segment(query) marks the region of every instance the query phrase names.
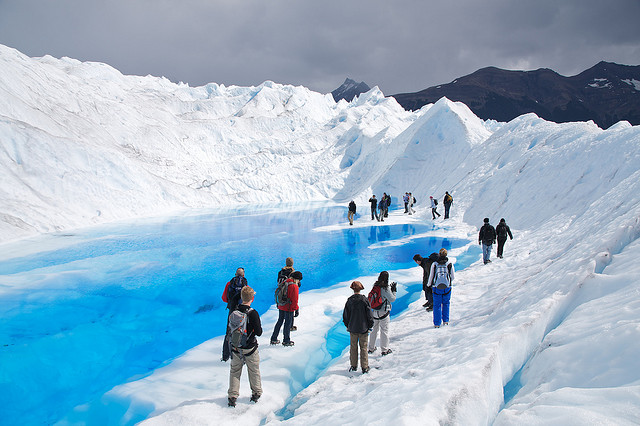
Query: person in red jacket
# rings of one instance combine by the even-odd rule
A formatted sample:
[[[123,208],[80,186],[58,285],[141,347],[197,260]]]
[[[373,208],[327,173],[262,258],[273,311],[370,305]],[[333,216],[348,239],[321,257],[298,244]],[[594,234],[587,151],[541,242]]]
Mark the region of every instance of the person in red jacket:
[[[278,306],[279,312],[279,318],[275,325],[270,342],[273,345],[279,344],[278,336],[281,328],[284,323],[283,332],[283,340],[282,344],[285,346],[293,346],[294,342],[290,340],[290,335],[291,327],[293,322],[294,312],[299,309],[298,305],[299,291],[299,284],[302,278],[302,273],[299,271],[294,271],[285,282],[288,284],[287,291],[287,303]]]

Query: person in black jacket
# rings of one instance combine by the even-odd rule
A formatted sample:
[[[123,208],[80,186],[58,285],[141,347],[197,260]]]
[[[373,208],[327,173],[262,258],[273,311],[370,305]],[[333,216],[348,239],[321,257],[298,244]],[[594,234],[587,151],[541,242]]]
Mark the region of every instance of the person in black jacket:
[[[343,322],[350,334],[350,362],[351,366],[349,371],[357,371],[358,361],[358,349],[360,352],[360,361],[363,374],[369,371],[367,346],[368,344],[368,331],[373,327],[374,323],[370,305],[368,299],[359,292],[365,288],[360,281],[353,281],[350,287],[355,293],[347,300],[343,313]]]
[[[501,217],[500,223],[496,226],[497,242],[497,258],[503,258],[503,251],[504,245],[507,239],[507,235],[512,241],[513,236],[508,225],[506,223],[505,219]]]
[[[423,290],[425,293],[426,302],[423,306],[428,311],[433,311],[433,298],[432,287],[428,281],[430,272],[431,264],[438,259],[438,254],[434,252],[427,258],[424,258],[419,254],[414,255],[413,259],[416,263],[418,265],[423,268]]]
[[[369,200],[369,201],[371,205],[371,220],[374,220],[374,216],[377,221],[380,221],[377,210],[378,205],[378,201],[375,195],[373,195]]]
[[[257,311],[250,307],[254,299],[255,292],[250,286],[244,286],[241,291],[241,304],[237,305],[237,310],[248,315],[246,324],[247,334],[246,344],[238,348],[231,348],[230,378],[228,392],[228,405],[234,408],[239,395],[240,379],[243,367],[246,363],[250,385],[252,391],[251,402],[257,402],[262,393],[260,372],[259,365],[260,359],[258,349],[258,343],[256,337],[262,335],[262,329],[260,317]]]
[[[489,218],[484,218],[484,223],[480,230],[479,235],[479,244],[482,244],[483,252],[483,261],[485,265],[491,262],[490,257],[492,246],[496,240],[496,233],[495,229],[489,222]]]
[[[348,219],[351,225],[353,225],[353,220],[356,213],[356,204],[352,199],[350,203],[349,202]]]

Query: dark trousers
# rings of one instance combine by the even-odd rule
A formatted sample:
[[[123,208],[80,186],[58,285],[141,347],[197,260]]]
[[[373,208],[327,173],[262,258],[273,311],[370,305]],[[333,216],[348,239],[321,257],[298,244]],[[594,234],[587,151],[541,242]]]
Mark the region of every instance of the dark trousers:
[[[425,297],[427,301],[428,305],[428,306],[433,307],[433,294],[432,287],[423,285],[423,288],[425,293]]]
[[[293,323],[294,312],[290,312],[282,310],[279,310],[279,316],[278,320],[275,325],[274,330],[271,337],[271,341],[276,341],[278,337],[281,328],[284,323],[283,332],[283,343],[287,343],[290,342],[290,333],[291,327]]]
[[[446,219],[449,218],[449,213],[451,205],[452,204],[444,204],[445,214],[444,218]]]
[[[506,241],[506,238],[497,238],[497,256],[502,258],[504,245]]]
[[[380,220],[377,212],[377,208],[373,207],[371,209],[371,219],[373,220],[374,218],[379,221]]]

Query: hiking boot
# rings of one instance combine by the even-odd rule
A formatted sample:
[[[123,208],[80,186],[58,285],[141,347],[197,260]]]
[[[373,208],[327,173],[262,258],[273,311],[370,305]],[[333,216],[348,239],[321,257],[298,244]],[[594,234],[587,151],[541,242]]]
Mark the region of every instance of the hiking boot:
[[[250,397],[250,401],[256,403],[259,399],[261,395],[256,394],[252,394],[251,399]]]
[[[279,340],[271,340],[270,343],[272,345],[277,345],[281,343],[281,341]]]
[[[389,349],[385,351],[383,351],[382,350],[381,355],[384,356],[389,354],[393,352],[391,351],[393,350]]]
[[[291,327],[290,330],[291,331],[296,331],[297,329],[297,325],[296,327],[295,325]]]
[[[444,322],[443,325],[449,325],[449,322]]]
[[[294,342],[292,341],[288,341],[290,342],[284,342],[282,343],[284,347],[285,346],[294,346]]]
[[[231,407],[235,407],[236,405],[237,398],[233,397],[229,397],[228,400],[228,406]]]
[[[222,357],[221,360],[221,362],[227,362],[229,358],[230,357]]]
[[[357,367],[351,366],[348,371],[351,372],[357,371]]]
[[[433,311],[433,307],[430,306],[426,308],[427,313],[428,312],[432,312]]]
[[[365,367],[367,368],[363,368],[362,373],[365,374],[369,372],[370,371],[370,367]]]
[[[422,306],[426,308],[430,305],[429,304],[428,302],[422,305]]]
[[[377,349],[377,347],[372,348],[374,349],[368,350],[368,354],[370,354],[374,353]]]
[[[434,325],[434,328],[440,328],[440,325]]]

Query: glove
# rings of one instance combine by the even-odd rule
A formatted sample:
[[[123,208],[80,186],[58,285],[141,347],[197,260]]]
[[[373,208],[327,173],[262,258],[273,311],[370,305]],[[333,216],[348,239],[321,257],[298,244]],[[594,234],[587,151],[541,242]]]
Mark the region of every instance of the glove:
[[[294,317],[298,317],[299,315],[299,310],[296,310],[294,314]]]
[[[394,294],[397,290],[397,282],[392,282],[391,285],[391,290]]]

